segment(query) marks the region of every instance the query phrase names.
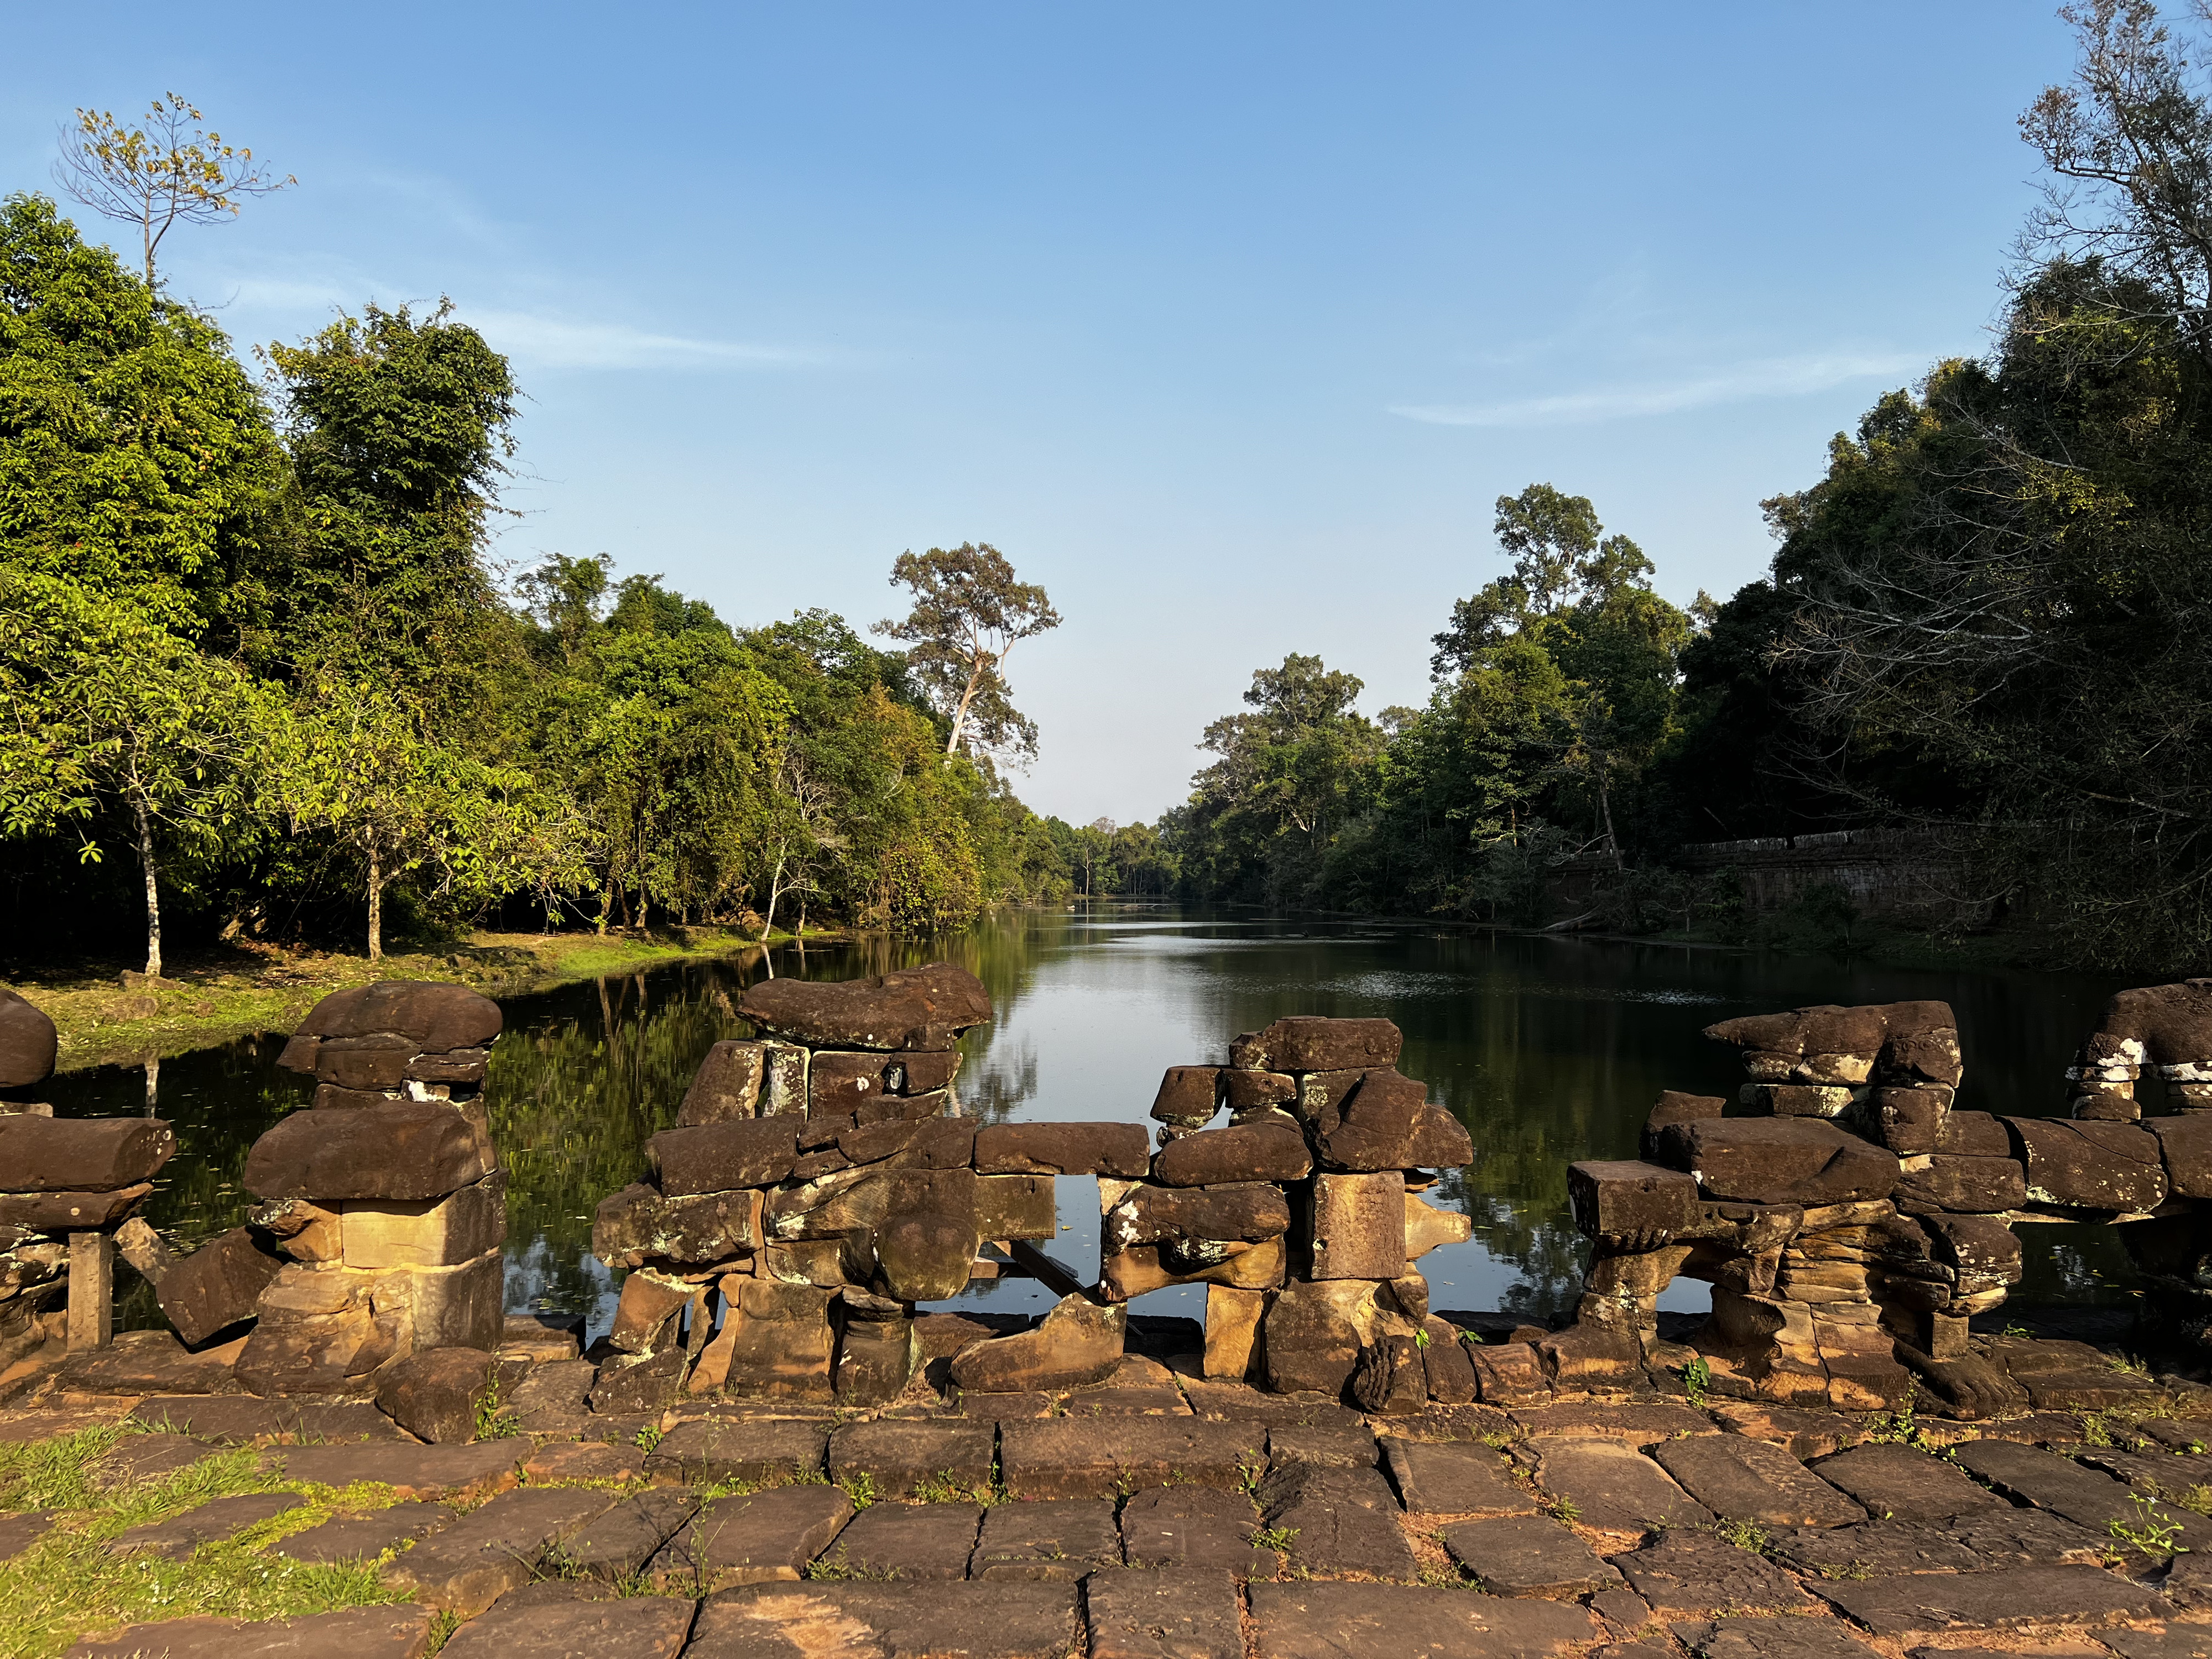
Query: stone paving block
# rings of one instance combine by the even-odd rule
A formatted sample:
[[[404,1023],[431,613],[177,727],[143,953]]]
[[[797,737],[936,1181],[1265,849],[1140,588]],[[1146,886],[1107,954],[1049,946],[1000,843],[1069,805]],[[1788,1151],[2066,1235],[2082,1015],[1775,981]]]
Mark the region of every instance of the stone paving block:
[[[854,1513],[848,1496],[838,1486],[810,1485],[781,1487],[744,1496],[725,1497],[708,1503],[665,1544],[647,1565],[645,1575],[659,1590],[712,1590],[778,1580],[796,1580],[806,1565],[828,1548]]]
[[[1123,1560],[1132,1568],[1196,1570],[1241,1578],[1273,1578],[1280,1571],[1281,1560],[1274,1550],[1257,1547],[1249,1540],[1261,1522],[1258,1510],[1246,1495],[1193,1486],[1152,1487],[1128,1498],[1120,1516]]]
[[[2106,1529],[2091,1529],[2047,1511],[2001,1505],[1990,1510],[1972,1511],[1946,1524],[1945,1532],[1985,1565],[2030,1563],[2064,1564],[2099,1562],[2116,1543]]]
[[[612,1582],[637,1576],[664,1545],[698,1511],[699,1501],[687,1492],[662,1490],[645,1492],[612,1506],[565,1540],[559,1548],[560,1561],[570,1570],[592,1579]]]
[[[924,1659],[927,1656],[958,1655],[960,1659],[1065,1659],[1083,1639],[1074,1583],[923,1582],[913,1583],[816,1583],[763,1585],[720,1593],[701,1606],[684,1659],[823,1659],[876,1656],[883,1659]]]
[[[316,1445],[278,1448],[264,1455],[289,1479],[340,1487],[363,1481],[391,1486],[400,1497],[473,1498],[506,1491],[517,1484],[519,1463],[531,1449],[526,1440],[513,1439],[459,1447],[405,1444]]]
[[[823,1555],[817,1569],[848,1570],[864,1578],[956,1580],[966,1577],[984,1512],[981,1505],[958,1503],[908,1504],[880,1501],[857,1515]]]
[[[2123,1659],[2212,1659],[2212,1628],[2203,1625],[2185,1625],[2176,1622],[2159,1632],[2124,1629],[2112,1631],[2101,1639]]]
[[[51,1529],[63,1511],[53,1510],[43,1510],[0,1516],[0,1563],[4,1563],[24,1552]]]
[[[1537,1455],[1536,1484],[1546,1494],[1574,1505],[1576,1520],[1601,1530],[1640,1533],[1659,1525],[1691,1526],[1710,1522],[1711,1516],[1669,1478],[1662,1468],[1623,1438],[1534,1439],[1528,1443]]]
[[[1613,1562],[1635,1591],[1663,1619],[1712,1614],[1726,1610],[1790,1612],[1811,1609],[1814,1605],[1788,1575],[1756,1553],[1738,1547],[1708,1532],[1674,1529],[1641,1550],[1615,1557]]]
[[[675,1659],[683,1649],[693,1620],[696,1603],[687,1598],[635,1596],[605,1600],[571,1600],[514,1607],[498,1607],[458,1629],[441,1652],[455,1659]]]
[[[1571,1604],[1486,1595],[1462,1589],[1436,1589],[1376,1583],[1314,1582],[1252,1585],[1250,1596],[1257,1650],[1267,1659],[1538,1659],[1602,1635],[1599,1623],[1586,1610]]]
[[[592,1489],[538,1488],[511,1492],[496,1498],[396,1559],[382,1570],[385,1581],[425,1605],[471,1617],[489,1606],[500,1595],[529,1580],[548,1552],[614,1505],[616,1494]]]
[[[919,1487],[953,1486],[979,1492],[989,1491],[996,1439],[994,1425],[988,1422],[917,1422],[880,1420],[842,1425],[831,1434],[829,1453],[830,1479],[842,1481],[862,1474],[871,1477],[880,1497],[906,1496]]]
[[[103,1486],[158,1480],[210,1456],[227,1452],[231,1449],[179,1433],[159,1431],[146,1434],[122,1436],[91,1471],[94,1482]]]
[[[1779,1529],[1770,1534],[1770,1551],[1774,1559],[1796,1571],[1819,1577],[1886,1577],[1905,1574],[1978,1571],[1985,1565],[1939,1523],[1882,1519],[1834,1528]]]
[[[1097,1568],[1118,1565],[1120,1550],[1113,1503],[1098,1500],[1011,1502],[988,1510],[970,1563],[969,1577],[979,1580],[1012,1579],[1073,1582]]]
[[[1072,1418],[1172,1416],[1189,1417],[1194,1414],[1179,1389],[1171,1383],[1109,1384],[1071,1389],[1064,1401],[1065,1414]]]
[[[2148,1590],[2095,1566],[2040,1565],[1959,1574],[1921,1574],[1883,1579],[1814,1583],[1809,1588],[1876,1636],[1899,1637],[1966,1630],[1996,1630],[2045,1623],[2098,1626],[2164,1617],[2166,1604]]]
[[[1869,1437],[1865,1423],[1838,1412],[1769,1405],[1760,1402],[1714,1401],[1707,1407],[1711,1416],[1727,1431],[1781,1446],[1801,1461],[1810,1461],[1860,1443]]]
[[[285,1620],[247,1621],[227,1618],[196,1617],[127,1626],[115,1635],[82,1640],[68,1650],[66,1659],[327,1659],[339,1654],[349,1659],[418,1659],[428,1651],[434,1614],[426,1607],[383,1605]]]
[[[1492,1595],[1508,1597],[1569,1600],[1618,1585],[1620,1576],[1568,1528],[1548,1517],[1530,1515],[1458,1522],[1442,1529],[1441,1539],[1452,1557]]]
[[[1614,1636],[1624,1638],[1642,1631],[1653,1622],[1654,1616],[1649,1604],[1633,1592],[1622,1587],[1596,1592],[1586,1604],[1603,1619]]]
[[[1317,1574],[1360,1573],[1387,1579],[1411,1580],[1418,1576],[1418,1566],[1400,1522],[1395,1494],[1378,1471],[1296,1464],[1267,1475],[1256,1492],[1268,1525],[1291,1534],[1287,1548],[1293,1568]]]
[[[1875,1659],[1875,1650],[1853,1638],[1850,1627],[1837,1620],[1786,1617],[1735,1618],[1675,1623],[1671,1631],[1687,1649],[1706,1659]]]
[[[1869,1443],[1816,1461],[1811,1467],[1815,1474],[1862,1504],[1873,1518],[1938,1522],[1975,1510],[1994,1508],[2003,1501],[1978,1485],[1960,1467],[1910,1447],[1894,1443]]]
[[[453,1519],[455,1512],[447,1504],[406,1499],[380,1510],[356,1516],[342,1515],[278,1540],[270,1547],[270,1553],[302,1561],[320,1563],[373,1560],[389,1549],[394,1549],[437,1531]]]
[[[392,1419],[367,1402],[316,1403],[236,1395],[152,1396],[138,1401],[126,1420],[150,1429],[181,1433],[226,1445],[264,1443],[278,1440],[328,1443],[368,1440],[405,1441],[405,1435]]]
[[[726,1480],[764,1483],[823,1474],[830,1428],[821,1422],[787,1419],[743,1420],[700,1419],[681,1424],[668,1431],[643,1459],[647,1474],[700,1486]]]
[[[1266,1392],[1247,1382],[1184,1377],[1181,1385],[1196,1415],[1203,1419],[1292,1426],[1352,1428],[1365,1426],[1364,1416],[1332,1397],[1314,1392],[1279,1395]]]
[[[1658,1443],[1648,1453],[1685,1491],[1718,1516],[1775,1526],[1839,1526],[1862,1520],[1865,1512],[1860,1504],[1806,1469],[1797,1458],[1779,1446],[1735,1434],[1719,1434]]]
[[[1140,1573],[1094,1573],[1085,1584],[1090,1659],[1244,1659],[1241,1603],[1233,1578],[1223,1572],[1193,1566]]]
[[[128,1529],[110,1540],[108,1547],[118,1554],[147,1554],[179,1561],[189,1559],[200,1545],[223,1539],[298,1506],[302,1500],[295,1493],[253,1493],[215,1499],[163,1521]]]
[[[1509,1516],[1535,1514],[1538,1506],[1530,1491],[1513,1480],[1509,1465],[1498,1453],[1482,1444],[1409,1441],[1393,1437],[1382,1443],[1389,1471],[1407,1513],[1433,1515]]]
[[[1247,1469],[1264,1462],[1264,1436],[1250,1425],[1190,1419],[1136,1418],[1001,1422],[1000,1431],[1000,1467],[1006,1489],[1014,1497],[1055,1499],[1107,1497],[1174,1481],[1241,1491]]]
[[[2048,1450],[2003,1442],[1971,1442],[1954,1449],[1957,1462],[2005,1494],[2086,1527],[2106,1532],[2115,1519],[2132,1527],[2142,1525],[2146,1511],[2154,1515],[2159,1524],[2179,1526],[2179,1541],[2193,1552],[2212,1548],[2212,1520],[2171,1505],[2145,1503],[2125,1482]]]
[[[634,1446],[585,1440],[581,1442],[552,1442],[540,1446],[520,1464],[523,1478],[535,1485],[566,1482],[642,1480],[647,1475],[645,1455]]]
[[[1509,1414],[1528,1437],[1622,1439],[1641,1447],[1688,1435],[1714,1434],[1719,1431],[1711,1418],[1686,1406],[1667,1401],[1634,1401],[1620,1403],[1590,1401],[1572,1401],[1557,1405],[1516,1409]]]
[[[1270,1468],[1280,1468],[1300,1462],[1354,1468],[1376,1468],[1382,1457],[1375,1433],[1365,1425],[1307,1427],[1297,1424],[1273,1426],[1267,1431],[1267,1443]]]

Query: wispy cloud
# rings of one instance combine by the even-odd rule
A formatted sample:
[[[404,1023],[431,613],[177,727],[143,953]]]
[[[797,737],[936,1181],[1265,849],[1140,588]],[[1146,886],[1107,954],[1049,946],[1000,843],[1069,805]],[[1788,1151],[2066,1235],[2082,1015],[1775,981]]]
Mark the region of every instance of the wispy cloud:
[[[1488,428],[1592,423],[1669,413],[1760,398],[1795,396],[1822,391],[1856,380],[1911,374],[1924,367],[1930,359],[1911,354],[1815,354],[1749,361],[1720,370],[1668,381],[1624,386],[1484,404],[1391,405],[1388,413],[1425,423]]]
[[[829,354],[806,348],[708,339],[654,332],[618,323],[580,322],[535,313],[461,307],[456,314],[478,328],[495,348],[540,367],[582,369],[714,368],[733,369],[811,365],[829,362]]]

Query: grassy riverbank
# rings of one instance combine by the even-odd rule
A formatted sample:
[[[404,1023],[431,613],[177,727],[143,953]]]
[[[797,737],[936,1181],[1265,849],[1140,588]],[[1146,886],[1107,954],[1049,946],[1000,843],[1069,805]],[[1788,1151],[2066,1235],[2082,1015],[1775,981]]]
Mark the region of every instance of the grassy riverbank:
[[[258,1031],[291,1030],[317,1000],[333,991],[379,980],[434,979],[470,984],[494,996],[514,996],[572,981],[620,974],[682,960],[741,956],[760,948],[758,936],[720,929],[691,928],[653,936],[474,933],[422,951],[392,951],[374,965],[363,956],[264,946],[224,947],[175,962],[161,982],[150,984],[120,963],[87,963],[52,970],[33,969],[2,981],[45,1012],[57,1024],[60,1046],[58,1069],[65,1071],[184,1053]],[[809,942],[842,936],[809,930]],[[779,931],[770,942],[782,944],[792,936]]]

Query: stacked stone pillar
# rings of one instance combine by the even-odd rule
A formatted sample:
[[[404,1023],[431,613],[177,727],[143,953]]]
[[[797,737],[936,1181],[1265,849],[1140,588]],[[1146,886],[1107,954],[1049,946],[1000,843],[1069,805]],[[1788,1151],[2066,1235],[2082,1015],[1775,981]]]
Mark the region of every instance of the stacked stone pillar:
[[[641,1407],[720,1390],[771,1397],[865,1405],[889,1400],[905,1388],[920,1362],[912,1325],[915,1303],[954,1296],[969,1280],[985,1243],[1052,1237],[1055,1228],[1050,1176],[980,1170],[975,1125],[961,1117],[954,1084],[961,1034],[991,1018],[989,998],[970,974],[940,963],[850,982],[767,980],[748,989],[738,1012],[760,1036],[714,1045],[680,1106],[675,1127],[652,1138],[649,1176],[604,1200],[594,1222],[594,1251],[611,1267],[627,1269],[595,1400]]]
[[[506,1187],[482,1096],[491,1044],[502,1026],[497,1004],[460,985],[391,981],[337,993],[318,1004],[286,1048],[279,1064],[318,1080],[311,1105],[283,1119],[257,1141],[247,1158],[243,1184],[261,1200],[245,1226],[216,1239],[162,1275],[161,1304],[188,1342],[254,1321],[235,1371],[256,1394],[369,1394],[380,1366],[434,1347],[495,1348],[502,1336]]]
[[[152,1178],[174,1152],[174,1137],[167,1122],[150,1118],[56,1119],[50,1106],[29,1097],[52,1075],[58,1048],[52,1020],[17,994],[0,990],[0,1381],[58,1339],[72,1352],[106,1346],[112,1337],[114,1237],[152,1194]]]

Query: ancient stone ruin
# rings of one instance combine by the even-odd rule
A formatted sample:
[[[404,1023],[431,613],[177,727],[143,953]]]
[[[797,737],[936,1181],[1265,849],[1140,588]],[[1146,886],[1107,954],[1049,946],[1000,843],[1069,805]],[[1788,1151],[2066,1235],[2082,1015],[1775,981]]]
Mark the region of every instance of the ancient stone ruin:
[[[2014,1223],[2078,1219],[2127,1224],[2124,1239],[2146,1273],[2149,1313],[2171,1335],[2201,1343],[2212,1320],[2212,1238],[2202,1206],[2212,1186],[2212,980],[2122,992],[2069,1068],[2070,1121],[1953,1110],[1964,1070],[1954,1018],[1942,1002],[1818,1008],[1726,1021],[1706,1034],[1740,1048],[1749,1079],[1737,1100],[1667,1093],[1650,1115],[1640,1162],[1585,1162],[1570,1170],[1577,1223],[1598,1245],[1574,1330],[1542,1345],[1558,1376],[1684,1365],[1702,1360],[1716,1393],[1861,1410],[1896,1404],[1916,1378],[1955,1415],[1972,1419],[2027,1407],[2028,1392],[1968,1346],[1968,1319],[1998,1306],[2021,1272]],[[1712,1283],[1713,1316],[1680,1346],[1659,1340],[1655,1298],[1678,1273]],[[2148,1075],[2163,1087],[2147,1121],[2137,1088]]]
[[[0,989],[0,1379],[52,1344],[82,1352],[107,1343],[112,1323],[112,1263],[116,1232],[131,1219],[152,1191],[151,1178],[170,1158],[176,1144],[168,1123],[151,1118],[56,1119],[50,1107],[28,1097],[52,1073],[57,1050],[56,1030],[50,1018],[15,994]]]
[[[900,1395],[917,1372],[915,1304],[951,1297],[973,1279],[1028,1272],[1063,1295],[1035,1328],[976,1340],[950,1357],[949,1382],[988,1395],[1080,1386],[1103,1378],[1123,1356],[1127,1301],[1169,1285],[1207,1287],[1204,1374],[1288,1390],[1346,1389],[1376,1410],[1416,1409],[1431,1396],[1472,1401],[1477,1381],[1453,1328],[1431,1320],[1425,1283],[1410,1264],[1437,1244],[1468,1237],[1468,1218],[1434,1209],[1419,1192],[1474,1156],[1466,1130],[1396,1069],[1401,1034],[1383,1019],[1288,1018],[1231,1044],[1231,1065],[1171,1067],[1152,1105],[1161,1145],[1155,1153],[1141,1126],[1121,1121],[980,1125],[957,1114],[957,1036],[991,1016],[983,988],[962,969],[940,964],[850,983],[766,981],[748,991],[738,1012],[769,1037],[716,1044],[684,1100],[676,1127],[652,1139],[653,1176],[599,1206],[593,1247],[608,1266],[627,1269],[599,1397],[637,1406],[713,1390],[873,1405]],[[1055,1237],[1054,1176],[1098,1176],[1103,1212],[1099,1277],[1088,1285],[1029,1242]]]

